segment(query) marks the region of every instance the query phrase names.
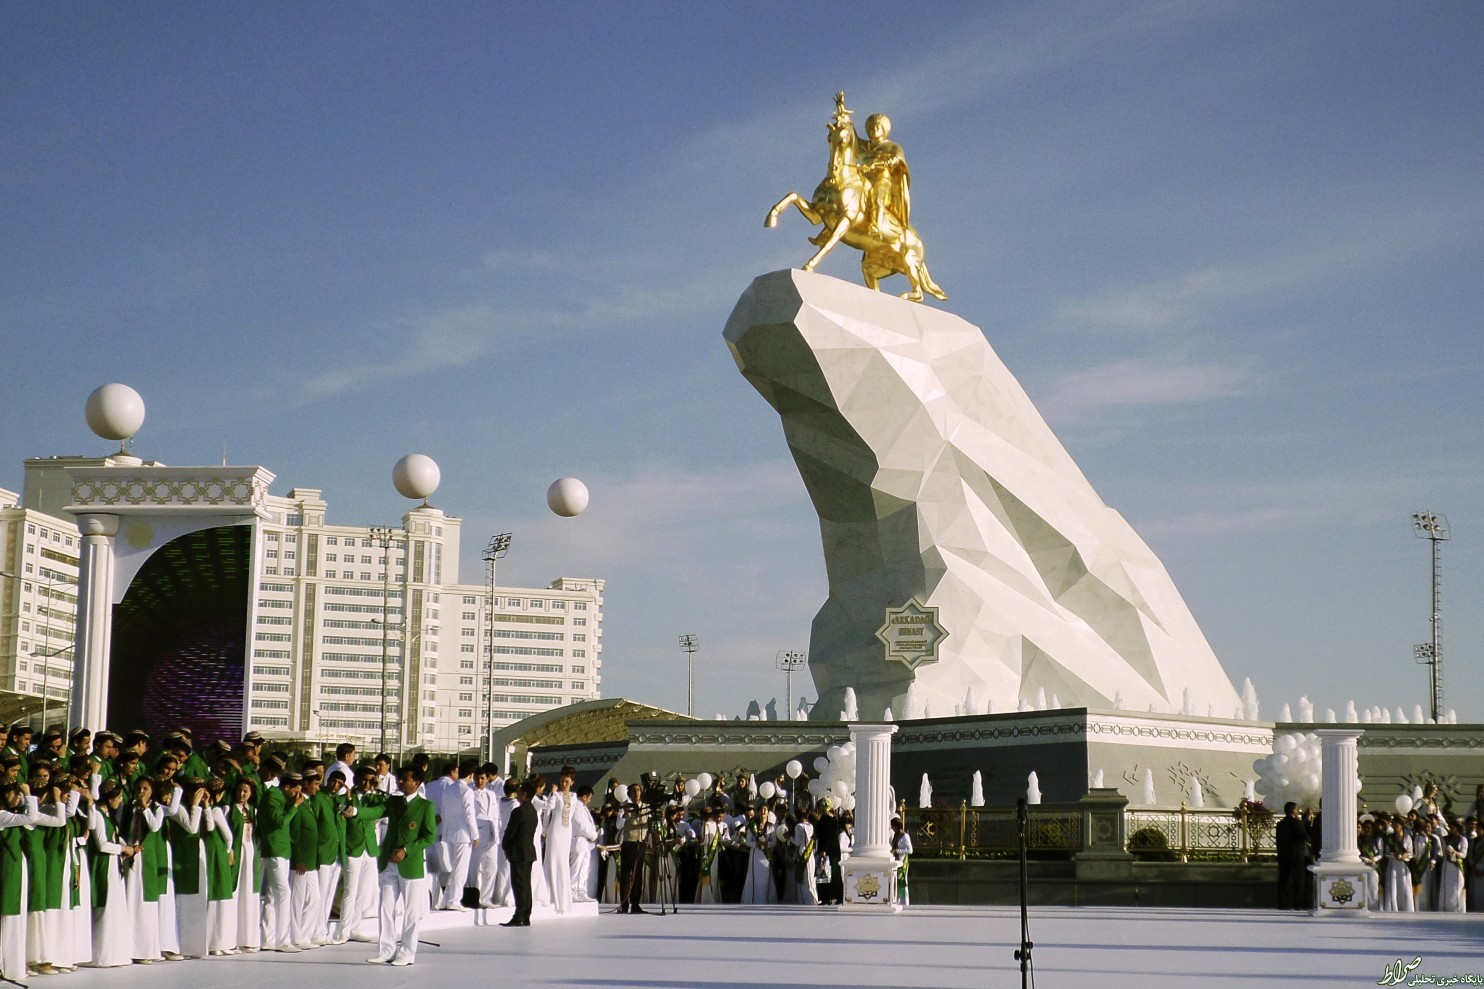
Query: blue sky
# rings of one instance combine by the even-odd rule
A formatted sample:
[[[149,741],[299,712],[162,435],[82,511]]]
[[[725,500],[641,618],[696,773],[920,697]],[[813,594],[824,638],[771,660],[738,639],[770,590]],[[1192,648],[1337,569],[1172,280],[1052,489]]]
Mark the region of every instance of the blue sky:
[[[278,474],[274,492],[321,487],[337,522],[395,521],[405,507],[389,483],[390,464],[407,451],[433,455],[445,478],[434,503],[466,520],[466,579],[479,579],[478,548],[493,531],[515,530],[500,582],[540,584],[560,574],[607,577],[605,692],[685,708],[684,632],[698,635],[697,713],[731,712],[784,691],[774,654],[803,647],[826,589],[815,518],[772,412],[736,372],[720,335],[728,312],[754,275],[803,262],[810,230],[796,214],[765,231],[762,216],[788,190],[810,191],[824,172],[823,128],[840,88],[859,113],[888,112],[914,169],[914,219],[951,310],[981,326],[1105,500],[1127,517],[1165,562],[1236,685],[1252,677],[1268,717],[1306,693],[1319,708],[1426,702],[1425,677],[1410,649],[1428,636],[1428,547],[1410,533],[1413,510],[1446,512],[1455,536],[1443,549],[1447,700],[1463,717],[1484,721],[1481,398],[1484,231],[1484,4],[1458,3],[855,4],[840,25],[833,5],[592,5],[10,4],[0,7],[0,386],[8,411],[0,438],[0,485],[18,487],[24,456],[106,452],[81,421],[86,393],[107,380],[135,385],[150,410],[134,451],[170,463],[257,462]],[[593,506],[575,521],[545,512],[546,484],[569,473],[589,483]],[[858,260],[842,248],[821,270],[855,280]]]

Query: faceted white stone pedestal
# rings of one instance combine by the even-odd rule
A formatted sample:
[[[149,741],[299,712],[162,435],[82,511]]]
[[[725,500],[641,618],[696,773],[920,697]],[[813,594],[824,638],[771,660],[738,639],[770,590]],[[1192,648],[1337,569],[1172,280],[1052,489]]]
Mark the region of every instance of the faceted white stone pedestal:
[[[895,860],[888,854],[885,858],[877,857],[853,856],[841,864],[844,887],[843,903],[838,909],[849,912],[890,913],[900,912],[902,908],[896,901],[896,888],[897,870]]]

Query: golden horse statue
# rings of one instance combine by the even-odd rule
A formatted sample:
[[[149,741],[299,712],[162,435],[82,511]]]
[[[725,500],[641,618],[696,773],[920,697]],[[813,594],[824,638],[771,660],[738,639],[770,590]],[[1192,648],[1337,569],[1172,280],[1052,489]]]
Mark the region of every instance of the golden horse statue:
[[[862,251],[862,276],[868,288],[877,289],[880,280],[893,274],[904,274],[912,288],[900,297],[921,302],[925,292],[941,300],[948,298],[927,272],[924,243],[910,225],[910,176],[900,146],[887,139],[891,123],[883,114],[872,115],[867,122],[868,140],[859,137],[842,91],[836,95],[836,113],[826,128],[830,150],[829,172],[808,201],[795,191],[788,194],[769,211],[764,226],[776,228],[779,214],[791,204],[810,222],[824,226],[810,241],[819,249],[802,267],[811,272],[840,241]]]

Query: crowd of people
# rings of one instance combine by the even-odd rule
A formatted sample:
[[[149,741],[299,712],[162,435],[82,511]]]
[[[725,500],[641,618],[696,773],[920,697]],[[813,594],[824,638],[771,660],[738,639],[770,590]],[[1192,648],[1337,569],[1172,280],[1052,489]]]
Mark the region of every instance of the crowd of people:
[[[1425,784],[1421,798],[1405,812],[1367,812],[1357,820],[1357,845],[1361,859],[1370,868],[1366,875],[1366,900],[1368,909],[1391,912],[1484,912],[1484,783],[1477,788],[1474,802],[1459,813],[1451,813],[1440,804],[1436,783]],[[1309,909],[1313,903],[1312,877],[1306,866],[1317,860],[1321,851],[1320,816],[1302,813],[1290,802],[1277,826],[1276,838],[1279,863],[1279,904],[1281,909]]]
[[[854,824],[827,801],[762,799],[742,781],[729,792],[721,779],[705,794],[679,780],[671,792],[613,781],[595,807],[592,787],[577,787],[571,766],[552,785],[538,775],[505,780],[496,766],[452,759],[432,770],[430,757],[419,753],[395,769],[385,753],[363,760],[350,742],[336,747],[334,760],[266,752],[260,733],[199,748],[185,727],[156,740],[144,732],[47,732],[35,740],[28,725],[0,726],[0,976],[12,980],[92,966],[109,967],[258,951],[299,952],[355,940],[377,945],[370,962],[409,966],[416,959],[419,926],[429,911],[514,907],[507,927],[528,926],[535,904],[561,913],[602,898],[624,912],[645,913],[642,903],[839,903],[842,892],[840,863],[850,856]],[[911,840],[895,821],[893,845],[904,878]]]
[[[842,862],[849,858],[854,840],[853,816],[840,813],[832,800],[801,800],[791,807],[782,780],[766,799],[750,788],[745,773],[729,791],[722,776],[715,779],[709,792],[686,792],[686,780],[675,780],[668,795],[637,784],[626,787],[612,779],[599,813],[599,861],[592,873],[600,900],[617,903],[621,912],[643,912],[640,901],[659,903],[838,904],[843,898]],[[906,833],[898,825],[894,848],[904,871],[911,846]],[[616,849],[620,853],[616,861],[608,854]]]

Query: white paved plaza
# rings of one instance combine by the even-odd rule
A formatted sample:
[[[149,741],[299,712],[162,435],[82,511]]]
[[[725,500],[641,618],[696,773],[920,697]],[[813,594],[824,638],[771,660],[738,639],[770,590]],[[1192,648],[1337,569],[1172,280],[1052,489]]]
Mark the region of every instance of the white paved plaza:
[[[311,989],[490,986],[538,989],[757,989],[764,987],[919,989],[1018,986],[1019,912],[1009,907],[915,907],[895,917],[846,915],[818,908],[696,907],[668,917],[613,915],[542,921],[527,929],[474,928],[467,915],[437,915],[425,935],[439,946],[424,946],[410,969],[367,965],[372,946],[353,944],[296,955],[261,954],[138,966],[31,980],[33,985],[167,989]],[[1038,908],[1030,916],[1037,987],[1137,987],[1286,985],[1372,986],[1381,981],[1386,963],[1423,958],[1404,983],[1420,975],[1484,977],[1484,915],[1377,915],[1368,920],[1348,921],[1257,911],[1109,908]]]

